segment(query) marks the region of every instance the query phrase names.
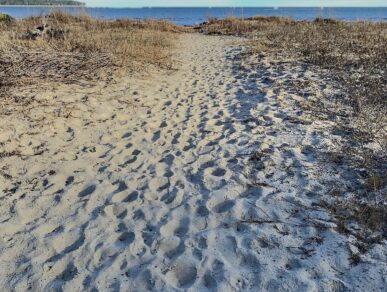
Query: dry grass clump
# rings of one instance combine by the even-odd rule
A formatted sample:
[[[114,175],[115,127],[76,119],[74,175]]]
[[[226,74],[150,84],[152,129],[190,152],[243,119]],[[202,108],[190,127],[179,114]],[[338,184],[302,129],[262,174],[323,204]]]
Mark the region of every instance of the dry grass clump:
[[[286,18],[272,17],[254,17],[243,19],[235,17],[230,17],[223,19],[210,18],[207,22],[201,25],[200,28],[201,32],[208,34],[235,35],[247,35],[251,33],[263,30],[267,30],[270,26],[279,24],[284,25],[292,24],[296,23],[294,20]]]
[[[171,53],[174,43],[173,33],[178,32],[179,28],[171,23],[164,21],[134,21],[128,20],[106,21],[93,19],[87,16],[73,16],[60,12],[56,12],[44,17],[36,17],[5,24],[0,24],[0,87],[4,89],[19,85],[35,83],[39,80],[70,82],[95,79],[119,68],[123,68],[133,71],[143,71],[145,67],[151,65],[168,68],[172,66]]]
[[[373,204],[361,203],[355,200],[353,200],[346,202],[337,197],[335,204],[328,203],[324,201],[319,202],[321,206],[328,209],[336,219],[336,231],[343,234],[354,236],[357,240],[356,242],[361,253],[366,253],[373,244],[381,242],[387,238],[387,209],[383,206]],[[355,218],[357,223],[364,228],[350,228],[354,218]]]

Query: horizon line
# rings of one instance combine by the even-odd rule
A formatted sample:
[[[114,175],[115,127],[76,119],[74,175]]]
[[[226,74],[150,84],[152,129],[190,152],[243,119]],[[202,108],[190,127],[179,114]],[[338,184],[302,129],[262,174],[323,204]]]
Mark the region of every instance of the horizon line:
[[[146,9],[157,8],[205,8],[209,9],[214,8],[279,8],[320,8],[318,9],[325,8],[382,8],[387,8],[387,4],[386,6],[98,6],[76,5],[1,5],[0,3],[0,7],[68,7],[91,8],[104,8],[127,9],[143,9],[148,8]]]

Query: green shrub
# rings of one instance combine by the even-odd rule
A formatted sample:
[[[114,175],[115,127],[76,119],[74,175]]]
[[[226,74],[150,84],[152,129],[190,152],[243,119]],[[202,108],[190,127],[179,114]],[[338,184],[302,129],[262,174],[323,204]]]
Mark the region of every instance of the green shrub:
[[[12,21],[13,19],[12,17],[7,14],[1,13],[0,14],[0,22],[3,22],[8,23]]]

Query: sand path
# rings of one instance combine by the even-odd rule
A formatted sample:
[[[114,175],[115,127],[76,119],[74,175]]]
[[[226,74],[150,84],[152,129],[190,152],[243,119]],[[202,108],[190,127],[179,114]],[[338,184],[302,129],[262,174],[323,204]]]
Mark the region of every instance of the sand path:
[[[368,269],[366,265],[351,268],[347,244],[343,237],[333,230],[334,224],[324,210],[312,206],[324,188],[316,179],[318,171],[312,146],[323,145],[323,139],[317,135],[310,123],[299,122],[303,117],[297,106],[297,97],[271,92],[270,87],[274,73],[268,68],[262,72],[237,71],[232,60],[239,52],[233,45],[235,39],[192,34],[182,36],[181,47],[176,56],[180,70],[141,81],[128,80],[112,86],[88,89],[45,91],[21,114],[9,114],[1,136],[5,150],[15,148],[23,155],[2,157],[2,190],[0,212],[0,286],[8,290],[120,291],[173,290],[228,291],[342,291],[343,287],[378,288],[387,266],[379,264],[379,269]],[[373,284],[358,277],[359,273],[374,278]],[[376,257],[384,252],[375,250]],[[57,106],[52,103],[54,94]]]

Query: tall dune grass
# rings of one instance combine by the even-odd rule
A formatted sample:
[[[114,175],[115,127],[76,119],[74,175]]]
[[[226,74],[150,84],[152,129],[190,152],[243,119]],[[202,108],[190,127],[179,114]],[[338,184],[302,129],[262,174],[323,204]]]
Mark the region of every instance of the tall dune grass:
[[[108,71],[113,71],[119,68],[131,71],[144,71],[148,65],[168,68],[172,66],[171,53],[176,38],[173,34],[177,33],[181,30],[170,22],[147,20],[142,21],[126,20],[108,21],[94,19],[85,15],[73,16],[60,12],[55,12],[45,17],[36,17],[0,24],[0,85],[3,89],[18,85],[33,83],[43,80],[52,81],[71,82],[96,79]],[[44,29],[44,35],[34,38],[28,37],[30,32],[37,28]]]

